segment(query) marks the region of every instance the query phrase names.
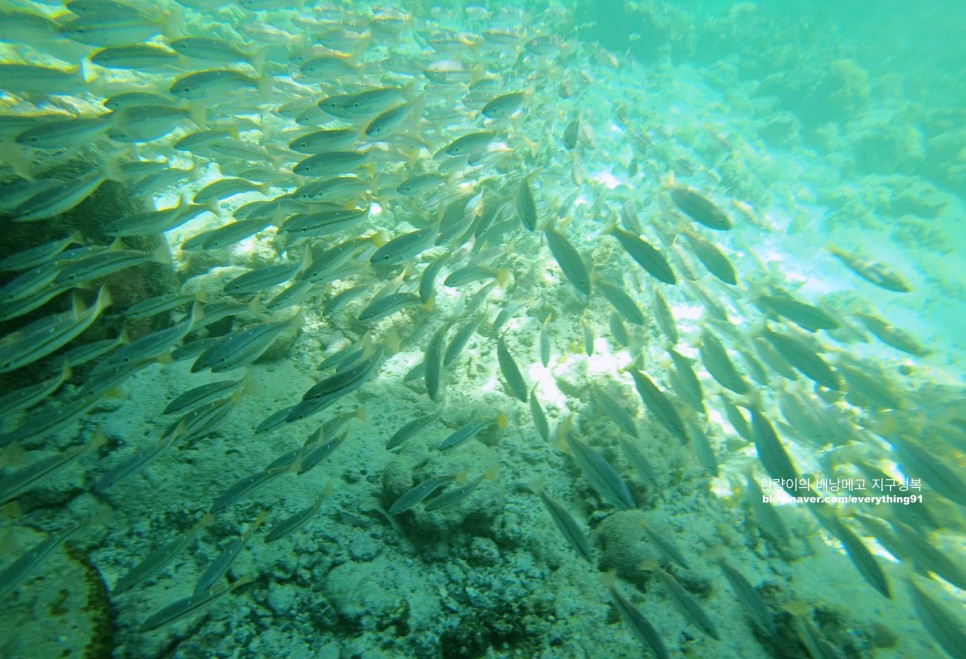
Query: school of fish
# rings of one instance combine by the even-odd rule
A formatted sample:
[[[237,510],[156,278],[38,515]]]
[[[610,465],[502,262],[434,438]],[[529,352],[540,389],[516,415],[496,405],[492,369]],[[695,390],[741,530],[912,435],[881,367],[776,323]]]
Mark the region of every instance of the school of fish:
[[[0,10],[0,219],[15,238],[0,255],[1,501],[7,530],[41,529],[43,538],[0,555],[0,590],[10,604],[49,569],[51,555],[73,538],[84,537],[128,635],[173,634],[178,620],[201,620],[200,612],[239,606],[270,577],[272,565],[234,570],[247,547],[306,533],[325,516],[357,515],[361,502],[341,495],[339,472],[326,469],[330,455],[354,454],[382,514],[370,520],[385,534],[412,534],[412,516],[453,513],[491,487],[524,504],[588,573],[608,572],[598,590],[641,649],[657,657],[678,656],[682,637],[653,622],[654,610],[677,609],[696,656],[723,656],[729,630],[708,592],[736,604],[731,611],[770,656],[874,656],[843,638],[796,595],[794,578],[756,586],[765,571],[742,560],[779,560],[795,569],[809,534],[836,548],[878,598],[908,601],[932,642],[951,657],[964,657],[966,629],[949,593],[966,587],[963,551],[966,427],[962,409],[941,405],[942,387],[915,381],[897,366],[929,359],[929,347],[876,312],[877,298],[915,294],[908,277],[861,246],[828,246],[828,276],[846,280],[856,295],[847,305],[803,296],[780,269],[756,256],[756,237],[768,231],[753,204],[728,192],[697,153],[686,173],[660,154],[675,135],[647,129],[630,104],[604,107],[592,90],[603,83],[592,67],[634,67],[575,35],[573,12],[556,5],[537,13],[470,6],[422,14],[395,7],[316,4],[297,9],[279,0],[181,0],[161,6],[105,0],[68,0],[63,6],[23,3]],[[814,476],[920,485],[921,505],[803,504],[792,514],[763,502],[763,482],[782,483],[792,496],[816,496]],[[711,481],[725,484],[745,532],[724,537],[675,525],[673,499],[706,502]],[[654,548],[655,559],[632,568],[608,564],[593,531],[610,516],[641,515],[637,542]],[[128,487],[165,466],[210,494],[206,502],[158,499],[108,514]],[[195,581],[177,596],[136,597],[146,584],[206,554]],[[157,399],[153,422],[119,437],[105,422],[135,396]],[[265,492],[294,478],[312,485],[309,506],[287,514]],[[414,467],[408,488],[386,491],[374,469],[397,455],[409,456]],[[235,454],[197,456],[242,411],[259,421],[229,440]],[[131,214],[83,223],[111,194],[129,202]],[[160,283],[162,270],[173,283],[133,298],[127,283],[136,271]],[[236,455],[256,442],[276,457],[251,469]],[[269,396],[264,383],[281,360],[293,375]],[[146,391],[139,381],[169,372],[175,391]],[[380,458],[366,457],[353,443],[359,435],[378,438]],[[41,495],[73,482],[54,513]],[[702,556],[691,548],[695,532],[707,548],[745,547]],[[494,465],[471,459],[483,450]],[[134,524],[141,540],[127,545]]]

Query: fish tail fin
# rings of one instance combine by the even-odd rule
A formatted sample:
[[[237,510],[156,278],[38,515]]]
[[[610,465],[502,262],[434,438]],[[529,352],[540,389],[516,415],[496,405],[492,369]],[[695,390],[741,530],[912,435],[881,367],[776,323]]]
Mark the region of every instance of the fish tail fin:
[[[541,476],[526,484],[526,485],[534,494],[541,495],[544,491],[544,478],[545,477]]]
[[[261,72],[259,72],[256,86],[258,91],[262,98],[268,101],[271,97],[274,84],[274,77]]]
[[[172,4],[169,10],[164,13],[160,19],[159,26],[160,32],[169,42],[182,36],[182,30],[184,21],[184,17],[177,4]]]
[[[266,48],[261,48],[250,55],[248,61],[255,71],[260,79],[264,77],[264,71],[268,52]]]
[[[617,572],[616,568],[611,568],[605,572],[601,573],[601,580],[604,586],[609,590],[615,590],[616,586],[617,578]]]
[[[205,130],[207,127],[207,107],[200,103],[191,103],[188,108],[189,112],[189,119],[201,130]]]
[[[160,241],[158,246],[151,252],[151,261],[165,265],[170,264],[171,262],[171,256],[169,248],[166,242]]]
[[[99,289],[95,304],[98,310],[98,314],[105,309],[111,306],[113,302],[109,289],[105,286],[103,286]]]

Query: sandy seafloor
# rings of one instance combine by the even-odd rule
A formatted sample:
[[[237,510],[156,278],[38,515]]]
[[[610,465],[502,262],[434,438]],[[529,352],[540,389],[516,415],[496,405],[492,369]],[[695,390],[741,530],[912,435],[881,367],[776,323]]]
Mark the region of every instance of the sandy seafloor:
[[[115,656],[470,656],[631,657],[643,654],[639,643],[617,617],[597,569],[572,552],[526,484],[542,478],[546,491],[577,515],[603,564],[657,557],[633,522],[638,512],[610,514],[564,453],[537,437],[527,406],[503,393],[493,337],[477,334],[447,376],[441,420],[393,452],[384,443],[405,421],[434,410],[421,383],[403,383],[439,322],[458,311],[458,292],[440,289],[434,309],[409,311],[402,347],[361,391],[339,402],[327,416],[363,406],[366,418],[350,422],[348,438],[332,456],[305,476],[285,474],[224,512],[161,576],[109,602],[77,559],[61,550],[8,599],[0,623],[1,653],[9,657],[54,656],[88,634],[111,642]],[[579,149],[588,190],[574,205],[571,238],[586,226],[581,251],[596,249],[594,260],[602,271],[621,254],[611,241],[597,239],[601,221],[593,219],[594,199],[607,199],[612,212],[628,197],[642,202],[662,190],[652,167],[630,178],[629,161],[699,163],[688,184],[712,187],[718,180],[755,209],[759,227],[742,218],[724,245],[740,273],[756,269],[752,255],[781,272],[805,300],[842,291],[873,302],[880,313],[934,350],[918,360],[875,344],[849,344],[849,351],[875,360],[886,370],[911,367],[905,386],[934,382],[963,387],[965,289],[957,254],[964,254],[963,200],[918,175],[859,174],[829,154],[790,137],[782,148],[758,138],[777,112],[747,84],[731,77],[727,66],[645,65],[615,56],[595,59],[579,97],[581,116],[594,138]],[[507,301],[526,298],[529,305],[509,323],[508,343],[554,426],[572,412],[581,415],[583,436],[621,468],[649,523],[668,530],[692,567],[675,573],[695,592],[722,636],[716,642],[688,622],[654,581],[642,596],[624,582],[620,591],[646,613],[675,657],[775,657],[761,642],[708,553],[720,549],[766,596],[777,614],[791,600],[813,605],[827,635],[849,643],[852,657],[938,656],[907,601],[896,563],[883,551],[877,552],[894,585],[891,602],[876,594],[808,513],[788,506],[779,512],[793,535],[789,562],[748,527],[740,493],[744,466],[754,460],[754,449],[714,414],[710,439],[722,467],[719,479],[705,477],[691,452],[672,441],[643,410],[624,367],[632,357],[608,338],[603,300],[590,305],[600,315],[594,357],[584,355],[575,293],[544,248],[545,272],[524,291],[495,291],[487,311],[491,320]],[[142,557],[193,524],[223,488],[300,445],[321,419],[313,419],[255,436],[252,430],[271,412],[293,403],[317,378],[316,363],[366,328],[348,317],[326,320],[308,304],[305,325],[290,348],[251,366],[253,387],[218,432],[169,453],[110,492],[111,518],[75,541],[108,587]],[[160,411],[185,388],[224,376],[188,373],[190,362],[149,366],[123,385],[123,396],[106,400],[81,422],[85,434],[99,428],[121,444],[110,456],[86,456],[36,496],[54,502],[78,493],[68,508],[77,515],[105,507],[80,491],[93,473],[152,441],[169,422]],[[255,582],[198,613],[152,633],[136,631],[147,615],[190,592],[196,577],[221,546],[267,509],[269,525],[309,505],[330,482],[333,491],[305,528],[274,544],[255,536],[229,573],[235,578],[252,574]],[[620,380],[638,424],[642,447],[660,472],[661,492],[646,489],[621,454],[612,428],[583,397],[561,392],[604,377]],[[472,477],[495,465],[498,475],[454,508],[387,518],[385,509],[412,484],[437,474],[465,470]],[[821,247],[829,242],[885,261],[906,276],[915,294],[889,297],[849,273]],[[506,413],[509,423],[445,454],[434,448],[454,427],[479,414]],[[572,165],[561,150],[558,171],[548,167],[536,191],[542,213],[556,212],[555,186],[565,189]],[[677,312],[682,353],[695,357],[696,311],[668,286],[662,291]],[[271,230],[233,248],[230,265],[243,267],[273,251]],[[40,534],[4,521],[5,558],[39,541]],[[658,372],[666,363],[657,327],[644,330],[645,365]],[[550,308],[553,349],[549,369],[539,364],[539,323]],[[182,240],[208,227],[199,219],[166,235],[177,267]],[[807,446],[790,445],[792,457],[804,472],[822,463]],[[617,106],[652,143],[636,146],[615,116]],[[31,523],[59,529],[66,515],[43,509]],[[902,195],[908,212],[884,225],[887,207]],[[510,255],[507,268],[524,278],[531,258]],[[966,551],[963,537],[950,534],[943,549]],[[640,538],[629,557],[613,538]],[[89,633],[85,616],[110,625]],[[222,283],[238,269],[210,275]],[[548,129],[533,140],[559,139]],[[76,426],[63,433],[63,442],[78,435]],[[702,370],[706,391],[717,390]],[[237,207],[258,195],[232,199]],[[567,120],[553,116],[558,133]]]

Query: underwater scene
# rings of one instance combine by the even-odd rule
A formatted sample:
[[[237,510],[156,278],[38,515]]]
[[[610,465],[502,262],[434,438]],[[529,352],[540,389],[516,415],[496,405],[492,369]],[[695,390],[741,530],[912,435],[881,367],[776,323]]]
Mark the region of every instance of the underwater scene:
[[[911,658],[966,656],[966,3],[569,0],[358,3],[309,0],[0,0],[0,658],[113,657]]]

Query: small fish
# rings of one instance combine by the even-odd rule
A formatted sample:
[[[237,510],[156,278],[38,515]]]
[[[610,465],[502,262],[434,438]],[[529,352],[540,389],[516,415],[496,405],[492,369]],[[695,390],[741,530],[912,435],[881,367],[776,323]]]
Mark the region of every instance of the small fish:
[[[417,435],[439,417],[437,413],[433,413],[418,417],[405,424],[391,436],[386,445],[386,449],[393,449],[401,445],[409,439]]]
[[[905,353],[917,356],[926,356],[929,351],[918,343],[911,335],[880,318],[867,314],[857,314],[858,318],[863,325],[882,342]]]
[[[625,457],[642,479],[651,487],[659,491],[660,485],[656,470],[650,460],[625,436],[619,436],[618,439]]]
[[[927,537],[917,530],[906,524],[897,520],[892,520],[891,525],[896,531],[895,535],[904,550],[897,556],[904,560],[910,560],[916,570],[924,576],[928,576],[928,572],[933,572],[954,585],[961,590],[966,586],[966,571],[955,561],[930,543]],[[862,519],[863,525],[866,525],[866,519]]]
[[[502,273],[489,267],[482,265],[469,265],[450,272],[444,280],[443,285],[448,287],[455,288],[486,279],[491,278],[499,278]]]
[[[107,68],[162,73],[170,71],[178,62],[177,53],[159,46],[143,43],[131,45],[103,48],[93,53],[90,58],[91,63]]]
[[[359,343],[350,343],[328,355],[317,367],[320,371],[332,369],[336,372],[331,378],[315,385],[305,397],[311,398],[336,391],[345,379],[348,371],[361,363],[363,359],[371,355],[373,347],[368,334]],[[342,380],[332,379],[341,375]]]
[[[758,301],[765,309],[781,316],[798,325],[809,332],[815,332],[819,330],[834,330],[840,327],[840,323],[827,312],[817,307],[801,302],[784,291],[777,295],[762,295]]]
[[[204,608],[216,600],[253,581],[253,577],[249,576],[240,578],[229,585],[215,586],[209,590],[194,594],[176,601],[148,617],[137,630],[141,632],[151,631],[167,625]]]
[[[54,260],[71,244],[82,244],[82,235],[78,230],[66,237],[10,254],[0,260],[0,271],[7,272],[20,272],[41,266]],[[0,190],[0,198],[6,199]],[[1,203],[0,210],[4,210]]]
[[[718,383],[739,395],[746,393],[750,387],[738,372],[721,342],[707,330],[703,330],[701,336],[699,350],[702,362],[708,371]]]
[[[319,509],[324,500],[328,497],[332,489],[332,484],[328,483],[323,491],[312,504],[292,516],[277,523],[269,532],[266,536],[265,542],[268,543],[281,539],[293,533],[307,524],[310,519]]]
[[[839,391],[842,387],[841,379],[817,352],[813,351],[801,338],[790,334],[774,332],[766,328],[764,337],[787,362],[804,375],[818,384],[834,391]]]
[[[711,274],[724,283],[731,285],[737,285],[737,278],[733,267],[731,263],[718,247],[693,232],[684,232],[686,237],[694,253]]]
[[[225,510],[255,490],[284,474],[295,470],[292,464],[282,460],[282,463],[245,476],[238,480],[215,497],[209,509],[209,515],[215,515]]]
[[[439,224],[439,232],[435,244],[440,245],[447,243],[466,231],[467,227],[471,224],[476,212],[470,205],[471,200],[475,203],[482,200],[482,194],[476,195],[464,195],[447,204],[444,209]]]
[[[337,129],[326,129],[300,135],[289,143],[289,148],[300,153],[309,154],[317,154],[327,151],[336,151],[353,145],[358,138],[358,130],[351,128],[341,128]]]
[[[680,416],[671,399],[654,384],[646,374],[632,369],[631,374],[635,382],[635,386],[643,402],[648,409],[669,432],[679,438],[682,443],[687,443],[688,439],[686,429]]]
[[[69,69],[63,69],[27,64],[5,62],[0,64],[0,87],[9,93],[18,94],[71,95],[77,95],[87,87],[84,70],[79,66]]]
[[[496,135],[491,132],[484,131],[467,134],[455,140],[445,147],[443,151],[446,155],[453,156],[472,156],[486,149],[490,143],[496,139]]]
[[[117,237],[128,237],[151,236],[161,234],[176,228],[209,210],[205,206],[180,204],[174,207],[127,216],[116,220],[106,225],[102,231],[107,235]]]
[[[69,362],[65,359],[62,363],[61,368],[57,374],[50,378],[29,386],[13,389],[0,397],[0,417],[7,417],[21,411],[29,409],[47,398],[60,388],[63,383],[70,379],[72,370]]]
[[[758,592],[739,571],[730,565],[723,558],[719,558],[717,562],[736,597],[757,627],[773,638],[777,638],[777,630],[771,612],[763,599]]]
[[[573,436],[568,422],[558,428],[558,434],[562,435],[565,446],[581,472],[593,488],[603,499],[619,510],[630,510],[635,508],[634,501],[626,485],[617,472],[601,455],[586,444]]]
[[[703,411],[704,407],[702,386],[694,372],[691,361],[673,349],[667,350],[671,358],[675,369],[669,373],[669,379],[676,393],[690,406],[698,411]]]
[[[876,286],[885,290],[900,293],[906,293],[912,290],[900,275],[892,271],[886,266],[880,263],[866,260],[832,246],[828,250],[844,264],[857,275]]]
[[[85,387],[74,399],[53,410],[43,408],[30,413],[20,424],[12,430],[0,434],[0,449],[14,442],[21,442],[28,438],[34,443],[70,424],[87,414],[100,400],[105,392],[88,392]]]
[[[444,352],[443,347],[449,325],[444,323],[433,335],[426,347],[424,362],[425,366],[425,380],[429,397],[434,401],[438,400],[443,383],[443,364]]]
[[[254,522],[249,525],[242,535],[228,544],[208,566],[198,579],[194,588],[193,595],[199,595],[208,591],[215,586],[228,571],[247,543],[263,523],[266,514],[264,511]]]
[[[940,456],[934,455],[929,451],[915,444],[910,437],[901,437],[890,434],[885,437],[893,447],[898,456],[900,464],[904,471],[914,472],[939,495],[962,506],[966,506],[966,480],[961,475],[961,470],[943,460]]]
[[[375,115],[384,111],[404,98],[404,89],[392,87],[381,87],[366,90],[350,95],[342,104],[342,108],[352,117],[366,117]]]
[[[444,253],[433,260],[425,267],[420,277],[419,292],[420,300],[424,305],[429,303],[435,296],[434,288],[436,277],[441,268],[446,264],[449,258],[449,253]]]
[[[586,296],[590,296],[591,284],[590,275],[582,257],[568,240],[562,234],[549,227],[543,230],[549,248],[561,270],[579,292]]]
[[[358,410],[337,416],[322,426],[312,435],[306,441],[296,455],[298,462],[296,474],[300,476],[306,473],[319,464],[339,447],[348,435],[347,431],[336,434],[339,430],[332,422],[339,421],[343,418],[361,418],[363,407]],[[332,438],[323,441],[326,436]]]
[[[203,302],[207,300],[205,294],[191,295],[179,293],[169,293],[146,299],[132,305],[125,311],[124,316],[129,319],[135,319],[150,318],[166,311],[176,309],[197,300]]]
[[[413,102],[401,104],[385,110],[370,121],[364,130],[366,137],[375,140],[380,140],[390,136],[412,116],[418,117],[423,106],[422,99]]]
[[[208,205],[225,200],[240,193],[264,191],[264,186],[256,184],[244,179],[228,177],[216,180],[196,192],[192,199],[192,203],[200,205]]]
[[[720,636],[713,622],[700,605],[680,584],[673,576],[655,565],[655,571],[665,588],[671,595],[677,607],[685,617],[707,634],[716,640],[720,640]]]
[[[257,79],[232,69],[209,69],[190,73],[175,80],[168,91],[172,96],[195,101],[216,101],[223,100],[225,96],[247,89],[258,89],[265,92],[272,78]]]
[[[756,407],[752,405],[750,409],[752,416],[752,432],[757,453],[761,462],[769,476],[774,479],[779,479],[786,482],[795,482],[798,478],[798,474],[771,423]]]
[[[864,579],[878,592],[886,598],[891,600],[891,593],[888,581],[885,574],[873,555],[861,540],[843,523],[835,515],[821,514],[819,518],[830,532],[838,538],[842,543],[848,556]]]
[[[308,263],[309,252],[306,252],[306,259],[288,263],[284,262],[250,271],[234,278],[225,284],[223,290],[230,295],[244,295],[257,292],[287,282],[297,275]]]
[[[388,510],[389,516],[396,516],[411,509],[419,503],[431,495],[437,490],[455,479],[458,474],[447,474],[433,477],[423,481],[401,495],[392,505]]]
[[[467,482],[463,474],[458,474],[454,482],[460,483],[457,487],[449,488],[426,502],[423,508],[427,511],[437,510],[444,507],[453,505],[469,497],[479,486],[485,480],[490,480],[495,477],[497,471],[495,467],[490,467],[479,476],[471,481]]]
[[[382,267],[389,267],[403,264],[433,246],[436,235],[436,226],[430,226],[423,229],[405,233],[395,237],[377,250],[369,260],[372,265]]]
[[[98,47],[120,47],[133,45],[151,38],[163,30],[172,30],[177,21],[172,14],[158,12],[155,16],[147,17],[116,2],[113,7],[123,7],[124,11],[118,12],[113,10],[106,12],[91,11],[60,24],[59,32],[61,36],[76,42]]]
[[[891,379],[884,373],[866,364],[853,364],[843,361],[839,361],[836,366],[846,385],[846,399],[855,406],[868,408],[899,409],[904,406],[904,401]]]
[[[745,499],[752,511],[757,529],[765,536],[780,547],[788,547],[791,538],[781,518],[774,507],[770,504],[765,502],[763,493],[756,479],[747,473],[745,487]]]
[[[716,477],[719,475],[719,465],[713,450],[706,434],[693,417],[686,420],[686,425],[689,436],[692,440],[695,453],[706,474]]]
[[[263,57],[259,52],[254,54],[243,52],[227,41],[220,39],[201,37],[183,37],[169,41],[171,49],[186,58],[221,64],[234,64],[240,61],[249,63],[257,72],[261,69],[263,62]]]
[[[493,289],[498,285],[498,281],[492,281],[483,286],[475,293],[467,299],[465,299],[463,310],[463,314],[467,316],[473,316],[488,300],[488,298]]]
[[[46,539],[35,545],[0,572],[0,597],[5,597],[27,579],[58,547],[75,533],[86,526],[86,521],[73,524],[61,532],[49,535]]]
[[[651,651],[657,659],[670,659],[670,654],[657,631],[649,621],[628,601],[617,591],[615,583],[616,577],[610,574],[604,582],[608,588],[612,601],[622,620],[636,638]]]
[[[293,167],[293,173],[301,176],[312,177],[318,177],[339,176],[351,173],[366,164],[369,156],[369,151],[326,151],[310,156],[302,160]]]
[[[164,106],[169,105],[172,101],[172,97],[165,95],[157,94],[145,91],[131,91],[127,92],[123,92],[107,97],[101,104],[106,108],[113,111],[118,111],[124,108],[133,107],[140,107],[154,105]],[[144,165],[138,165],[136,172],[132,173],[132,176],[138,173],[145,176],[149,174],[157,173],[159,170],[152,166],[149,171],[142,171],[141,167],[147,168],[150,166]]]
[[[77,460],[89,451],[98,448],[106,443],[107,437],[102,431],[98,430],[90,441],[75,447],[64,450],[59,454],[35,461],[10,473],[4,474],[0,480],[0,506],[13,500],[36,485]]]
[[[108,170],[95,170],[59,184],[51,188],[40,192],[15,208],[11,213],[13,222],[31,222],[49,219],[67,212],[73,209],[90,196],[108,177]]]
[[[446,183],[445,179],[439,175],[434,173],[430,173],[413,176],[405,180],[396,187],[396,192],[405,196],[416,196],[439,189]]]
[[[38,361],[67,344],[86,330],[100,315],[103,310],[111,305],[112,301],[107,289],[102,287],[93,305],[85,309],[79,300],[75,298],[73,310],[40,319],[0,339],[0,374],[13,371]]]
[[[620,429],[630,437],[637,437],[637,427],[632,417],[606,390],[594,383],[590,386],[591,397],[594,402],[615,424]]]
[[[168,566],[188,545],[201,530],[213,524],[216,520],[212,514],[206,514],[186,531],[148,555],[139,563],[118,579],[111,592],[115,596],[130,590],[139,584],[158,574]]]
[[[535,428],[542,439],[548,442],[550,439],[550,429],[549,424],[535,393],[538,384],[535,384],[530,391],[529,400],[529,405]]]
[[[376,297],[370,303],[359,315],[358,319],[362,321],[376,321],[389,316],[409,307],[422,305],[421,297],[416,293],[404,292],[390,294]]]
[[[170,254],[166,244],[162,243],[152,252],[145,252],[125,249],[117,242],[117,247],[91,254],[66,264],[58,273],[55,283],[75,286],[111,275],[128,268],[151,262],[166,265],[170,263]]]
[[[576,148],[580,132],[580,118],[578,116],[569,123],[565,129],[563,135],[563,144],[568,151]]]
[[[79,117],[63,120],[48,121],[28,129],[17,135],[14,141],[20,145],[39,150],[61,150],[75,148],[95,141],[112,127],[115,119],[112,114],[90,117]]]
[[[303,324],[304,316],[300,313],[288,320],[264,323],[233,332],[225,337],[211,349],[206,362],[206,368],[210,368],[215,373],[223,372],[244,366],[253,362],[266,352],[278,336],[286,330],[296,330]]]
[[[287,418],[288,423],[301,420],[322,411],[342,398],[363,386],[376,371],[381,363],[384,352],[383,346],[377,346],[373,348],[368,348],[365,355],[355,364],[338,372],[307,390],[299,404],[294,407]]]
[[[551,344],[549,328],[549,323],[552,317],[552,314],[548,314],[542,323],[540,333],[539,339],[541,362],[545,369],[549,365],[551,354]]]
[[[724,211],[708,199],[692,189],[681,186],[671,187],[670,195],[673,202],[678,209],[694,220],[709,228],[716,230],[730,230],[734,224]]]
[[[521,373],[516,363],[506,345],[502,334],[498,337],[497,346],[497,350],[498,362],[510,395],[516,398],[522,402],[527,402],[528,389]]]
[[[593,356],[595,348],[595,341],[596,339],[593,327],[582,318],[580,322],[582,330],[584,350],[585,354],[589,357]]]
[[[517,214],[523,226],[529,231],[534,231],[537,226],[538,219],[536,206],[531,188],[526,178],[521,180],[515,199],[515,203]]]
[[[558,530],[573,550],[592,565],[594,564],[593,553],[585,533],[580,528],[573,516],[560,504],[551,498],[545,493],[542,483],[538,481],[528,484],[529,489],[538,495]]]
[[[517,111],[523,104],[527,96],[526,92],[511,92],[494,98],[485,104],[481,111],[484,116],[491,119],[505,119]]]
[[[185,423],[180,423],[176,427],[164,433],[160,440],[139,450],[132,455],[122,460],[102,474],[94,484],[93,491],[102,496],[113,486],[123,480],[141,471],[163,453],[176,440],[185,436]]]
[[[644,326],[646,322],[640,309],[631,297],[626,293],[622,287],[605,279],[600,279],[597,283],[599,288],[607,300],[622,317],[628,322],[640,326]]]
[[[446,450],[462,444],[472,438],[485,428],[499,422],[491,417],[485,417],[468,422],[449,435],[439,446],[440,450]]]
[[[0,304],[5,306],[31,299],[35,296],[42,295],[51,289],[51,285],[60,273],[62,267],[56,262],[50,262],[39,266],[20,274],[3,285],[0,289]]]
[[[230,397],[241,387],[246,385],[246,378],[235,380],[222,380],[197,386],[183,393],[170,402],[161,413],[166,415],[175,414],[185,414],[213,401]]]
[[[327,202],[336,203],[353,201],[364,195],[368,189],[368,183],[359,177],[350,175],[348,176],[339,176],[329,179],[314,180],[298,188],[291,194],[291,198],[301,202]]]
[[[157,358],[168,352],[190,332],[204,313],[202,304],[196,301],[193,306],[191,312],[180,322],[165,329],[147,334],[129,343],[97,363],[91,372],[91,379],[110,369],[128,364],[136,364]]]
[[[637,235],[614,226],[612,226],[605,232],[615,237],[628,254],[653,277],[666,284],[677,284],[677,278],[667,261],[661,253],[642,238]]]
[[[769,369],[789,380],[797,380],[799,376],[795,369],[770,343],[763,338],[759,337],[753,337],[753,345],[757,354]]]
[[[371,287],[367,284],[361,284],[344,290],[329,299],[326,303],[323,312],[324,315],[328,317],[336,313],[353,300],[369,291]]]
[[[944,649],[951,657],[958,659],[964,656],[964,648],[966,648],[966,629],[961,618],[961,612],[955,613],[935,599],[932,595],[919,585],[914,577],[909,577],[907,581],[907,589],[911,596],[912,605],[919,619],[923,626],[938,645]]]
[[[448,367],[457,359],[484,319],[484,315],[480,314],[473,318],[459,329],[454,335],[447,348],[444,356],[443,365]]]

